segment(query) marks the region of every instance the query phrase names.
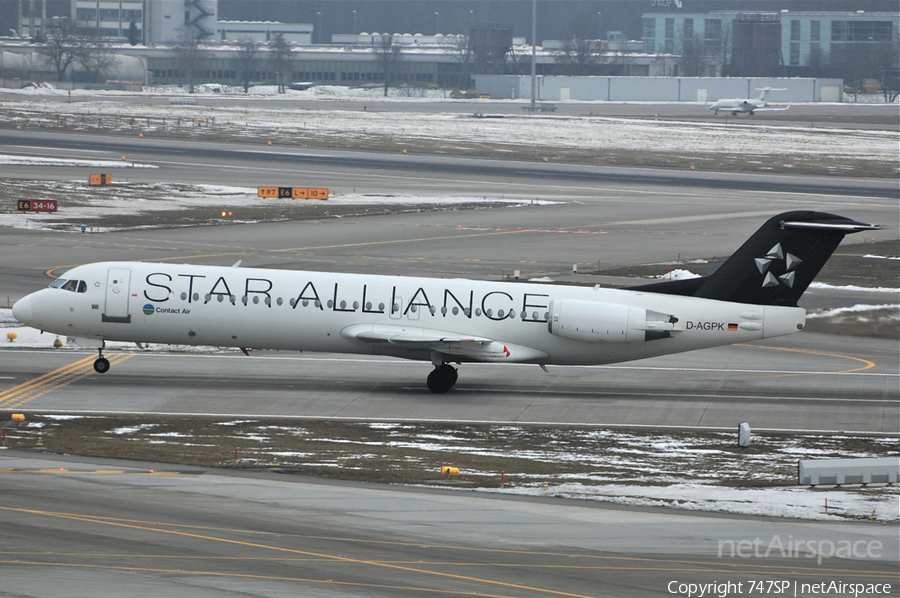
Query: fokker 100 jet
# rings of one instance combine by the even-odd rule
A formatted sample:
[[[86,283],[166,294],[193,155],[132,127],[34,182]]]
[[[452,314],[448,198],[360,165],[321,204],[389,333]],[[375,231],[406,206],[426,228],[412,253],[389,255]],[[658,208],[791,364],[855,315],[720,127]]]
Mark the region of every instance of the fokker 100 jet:
[[[595,365],[633,360],[790,334],[804,328],[806,312],[796,303],[846,234],[879,228],[839,216],[813,211],[794,211],[772,217],[712,274],[699,278],[654,283],[625,289],[301,271],[127,262],[95,263],[72,268],[49,286],[17,301],[12,309],[19,322],[45,331],[76,338],[100,349],[93,368],[101,374],[111,365],[103,355],[104,341],[222,346],[248,348],[384,355],[432,362],[435,368],[426,379],[431,392],[447,393],[457,381],[456,363],[472,362]]]
[[[752,116],[757,110],[778,111],[782,111],[790,109],[790,105],[784,108],[774,108],[768,107],[767,99],[769,91],[783,91],[783,88],[775,88],[765,87],[758,90],[761,92],[759,97],[755,99],[720,99],[708,107],[709,110],[715,110],[714,114],[718,115],[719,111],[731,112],[733,116],[742,113],[748,113]]]

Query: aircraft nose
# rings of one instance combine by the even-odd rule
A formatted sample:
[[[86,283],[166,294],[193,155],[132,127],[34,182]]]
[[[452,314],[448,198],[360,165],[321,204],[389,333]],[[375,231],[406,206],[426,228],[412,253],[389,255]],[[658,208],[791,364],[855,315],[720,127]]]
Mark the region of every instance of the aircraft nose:
[[[31,295],[29,295],[19,300],[14,304],[12,309],[14,317],[20,322],[27,325],[33,320],[33,314],[32,305],[33,299]]]

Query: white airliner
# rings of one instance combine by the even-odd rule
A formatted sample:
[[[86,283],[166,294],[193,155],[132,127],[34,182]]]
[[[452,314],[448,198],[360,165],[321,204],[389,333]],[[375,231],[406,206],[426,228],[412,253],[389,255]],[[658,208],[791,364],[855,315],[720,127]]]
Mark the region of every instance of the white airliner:
[[[435,368],[426,379],[430,391],[445,393],[457,382],[457,370],[450,363],[476,362],[590,365],[620,362],[790,334],[804,328],[806,312],[796,302],[845,235],[879,227],[820,212],[796,211],[772,217],[714,273],[706,277],[657,283],[624,289],[449,279],[440,279],[245,268],[127,262],[95,263],[72,268],[49,286],[15,302],[13,314],[23,324],[80,340],[100,349],[93,368],[101,374],[111,368],[102,351],[106,340],[268,349],[386,355],[432,362]]]
[[[765,87],[758,90],[761,92],[759,97],[755,99],[720,99],[708,107],[709,110],[714,110],[716,116],[720,110],[725,111],[730,111],[733,115],[737,115],[741,113],[748,113],[753,116],[756,110],[779,111],[789,110],[790,105],[784,108],[772,108],[768,107],[767,99],[769,91],[782,91],[786,88],[775,88]]]

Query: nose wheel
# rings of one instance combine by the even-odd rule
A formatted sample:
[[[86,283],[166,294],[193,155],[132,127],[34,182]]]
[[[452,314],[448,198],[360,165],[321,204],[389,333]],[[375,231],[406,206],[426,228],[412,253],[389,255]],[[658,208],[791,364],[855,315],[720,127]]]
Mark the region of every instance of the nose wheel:
[[[427,385],[430,391],[437,394],[442,394],[448,392],[455,384],[458,378],[458,370],[448,364],[442,364],[434,369],[427,377]]]
[[[102,349],[100,349],[98,358],[94,362],[93,366],[96,372],[102,374],[107,372],[110,368],[110,364],[109,360],[104,357],[103,358]]]

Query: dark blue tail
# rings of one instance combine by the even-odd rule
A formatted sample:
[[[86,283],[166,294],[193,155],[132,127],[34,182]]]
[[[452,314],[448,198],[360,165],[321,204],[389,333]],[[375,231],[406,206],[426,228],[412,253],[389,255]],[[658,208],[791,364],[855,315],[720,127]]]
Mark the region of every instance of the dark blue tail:
[[[845,235],[867,230],[877,230],[878,226],[858,222],[832,214],[809,211],[795,211],[781,214],[770,219],[713,273],[705,277],[631,287],[631,290],[688,296],[751,304],[794,306],[837,247]]]

